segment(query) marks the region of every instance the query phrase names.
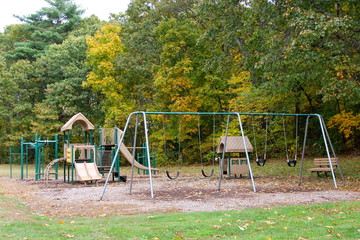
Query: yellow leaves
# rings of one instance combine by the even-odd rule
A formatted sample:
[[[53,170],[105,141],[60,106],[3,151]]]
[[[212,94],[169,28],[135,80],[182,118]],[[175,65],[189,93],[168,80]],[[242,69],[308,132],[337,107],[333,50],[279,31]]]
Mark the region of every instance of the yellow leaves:
[[[122,43],[119,35],[121,31],[120,27],[115,25],[106,25],[92,37],[87,37],[88,51],[87,51],[89,62],[88,60],[88,64],[94,68],[88,76],[88,81],[83,85],[91,87],[96,87],[97,89],[101,89],[108,84],[108,80],[114,80],[110,82],[113,83],[116,76],[118,74],[114,67],[115,65],[115,60],[118,54],[122,53]],[[106,90],[104,93],[106,94]]]
[[[123,115],[126,109],[133,107],[125,106],[120,106],[124,98],[123,87],[124,89],[123,83],[119,81],[119,76],[121,76],[121,72],[116,67],[116,59],[123,51],[123,45],[120,36],[121,30],[119,26],[115,25],[104,25],[93,37],[87,37],[88,51],[87,49],[88,60],[87,64],[92,67],[92,71],[87,75],[87,81],[83,83],[83,87],[90,87],[96,93],[101,93],[106,97],[103,101],[103,107],[106,111],[106,117],[113,117],[108,115]],[[131,110],[127,112],[133,111]]]
[[[231,78],[228,80],[231,87],[230,88],[230,93],[235,95],[236,97],[230,100],[230,108],[235,111],[244,112],[251,112],[250,110],[254,108],[261,110],[261,107],[256,105],[262,104],[263,106],[263,103],[259,102],[255,99],[252,99],[251,104],[248,103],[250,98],[254,98],[250,96],[253,84],[252,83],[250,77],[250,72],[246,71],[243,71],[236,74],[233,74]]]
[[[329,128],[338,128],[339,132],[345,135],[343,136],[348,139],[353,135],[356,130],[360,130],[360,114],[358,114],[354,115],[353,112],[348,112],[342,111],[341,113],[337,114],[330,118],[328,124]]]

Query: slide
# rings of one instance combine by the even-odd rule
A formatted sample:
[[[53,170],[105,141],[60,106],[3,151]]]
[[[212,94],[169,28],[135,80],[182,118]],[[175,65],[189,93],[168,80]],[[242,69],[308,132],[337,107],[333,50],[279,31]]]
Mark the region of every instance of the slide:
[[[87,181],[100,180],[102,179],[102,175],[98,172],[97,165],[94,163],[88,163],[84,162],[82,163],[75,163],[75,167],[79,182],[80,181]]]
[[[79,179],[79,181],[90,181],[92,180],[87,171],[85,163],[74,163],[76,171],[76,173]]]
[[[132,164],[133,158],[132,154],[131,154],[126,146],[122,143],[120,147],[120,150],[123,155],[130,164]],[[149,170],[148,167],[145,166],[141,164],[135,159],[134,162],[134,167],[135,167],[141,170]],[[122,129],[116,128],[119,132],[118,136],[118,140],[120,143],[120,139],[123,133]],[[151,168],[152,171],[160,171],[156,168]]]
[[[120,149],[121,152],[126,159],[130,164],[132,164],[133,158],[132,154],[129,151],[127,147],[123,144],[121,144]],[[138,161],[134,160],[134,167],[135,167],[141,170],[149,170],[148,167],[145,166],[139,163]],[[158,171],[158,169],[156,168],[151,168],[152,171]]]
[[[102,179],[102,175],[99,173],[98,168],[95,162],[91,162],[93,163],[85,163],[86,169],[89,176],[92,180],[100,180]]]

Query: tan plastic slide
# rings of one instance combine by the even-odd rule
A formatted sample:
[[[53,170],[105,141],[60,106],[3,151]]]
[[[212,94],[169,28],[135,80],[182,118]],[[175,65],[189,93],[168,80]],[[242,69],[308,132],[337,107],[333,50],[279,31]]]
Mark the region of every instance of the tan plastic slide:
[[[130,164],[132,164],[133,158],[132,154],[129,151],[127,147],[123,144],[121,144],[120,149],[121,152],[126,159]],[[137,168],[141,170],[149,170],[149,168],[139,163],[138,161],[134,160],[134,166]],[[152,171],[158,171],[158,169],[156,168],[151,168]]]
[[[127,147],[122,143],[120,147],[120,150],[123,155],[130,164],[132,164],[133,160],[133,156],[132,155],[129,151]],[[142,170],[149,170],[149,168],[141,164],[137,161],[134,158],[134,166],[139,169]],[[118,140],[120,143],[120,139],[123,133],[122,129],[116,128],[119,132],[118,136]],[[156,168],[151,168],[152,171],[160,171]]]
[[[89,176],[90,176],[92,180],[100,180],[102,179],[102,175],[99,173],[98,168],[95,162],[91,162],[93,163],[84,163],[86,164],[86,168]]]
[[[101,180],[102,178],[102,176],[98,171],[97,167],[95,163],[88,163],[82,162],[84,163],[76,163],[74,164],[75,166],[77,176],[79,181],[86,181]]]

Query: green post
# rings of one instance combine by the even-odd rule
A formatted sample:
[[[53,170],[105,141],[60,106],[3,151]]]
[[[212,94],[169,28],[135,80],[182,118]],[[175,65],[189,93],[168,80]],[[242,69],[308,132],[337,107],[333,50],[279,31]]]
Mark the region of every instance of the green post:
[[[71,183],[74,183],[74,175],[75,159],[74,146],[71,146],[71,160],[72,158],[71,167]]]
[[[93,145],[93,131],[90,131],[89,134],[89,141],[90,145]]]
[[[55,159],[58,159],[58,134],[56,134],[55,137],[54,155]],[[60,164],[56,163],[55,166],[55,179],[58,180],[58,165]],[[64,157],[66,157],[65,155]]]
[[[10,157],[9,161],[10,167],[10,178],[12,178],[12,149],[10,146]]]
[[[38,134],[36,134],[35,137],[35,180],[38,180],[39,179],[40,167],[40,154],[38,144]]]
[[[118,172],[118,177],[117,175],[118,181],[119,183],[120,181],[120,162],[119,153],[116,157],[115,162],[116,160],[115,165],[115,171]],[[117,151],[118,145],[118,129],[116,125],[115,124],[114,131],[114,138],[115,152]]]
[[[28,178],[28,172],[29,158],[28,145],[26,145],[25,152],[25,157],[26,171],[26,178]]]
[[[25,139],[21,138],[21,148],[20,152],[21,156],[20,161],[20,179],[24,179],[24,174],[23,170],[24,171],[23,167],[24,161],[24,148],[23,150],[24,144],[24,140]]]

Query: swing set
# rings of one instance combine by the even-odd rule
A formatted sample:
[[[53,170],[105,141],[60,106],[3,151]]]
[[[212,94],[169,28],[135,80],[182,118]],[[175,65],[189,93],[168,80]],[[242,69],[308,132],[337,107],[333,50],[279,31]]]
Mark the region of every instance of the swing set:
[[[215,137],[216,126],[215,116],[220,115],[227,116],[224,145],[219,162],[219,167],[218,190],[221,190],[221,185],[223,177],[223,172],[225,153],[229,131],[229,127],[231,118],[236,118],[238,123],[238,127],[245,150],[246,161],[249,171],[249,176],[251,180],[253,191],[256,192],[256,188],[252,171],[250,157],[245,138],[243,126],[242,116],[252,116],[252,127],[254,139],[256,160],[257,165],[264,166],[266,162],[266,155],[268,140],[269,125],[268,118],[271,116],[282,116],[283,120],[283,130],[287,165],[295,168],[297,161],[296,157],[298,149],[298,117],[306,117],[306,121],[299,176],[299,184],[302,184],[302,178],[304,158],[306,149],[306,142],[308,131],[309,121],[311,117],[318,119],[319,126],[323,143],[325,147],[329,167],[335,188],[337,188],[337,183],[334,170],[334,165],[331,159],[337,159],[336,155],[327,130],[324,120],[320,114],[299,114],[277,113],[240,113],[234,112],[230,113],[208,112],[148,112],[141,111],[131,113],[128,117],[122,134],[118,144],[120,146],[124,140],[124,136],[129,132],[129,126],[135,116],[136,120],[134,135],[134,139],[137,139],[138,127],[142,125],[144,130],[143,132],[145,140],[145,149],[147,157],[149,172],[149,180],[151,197],[154,198],[154,192],[151,161],[150,158],[150,147],[148,129],[149,123],[147,119],[147,115],[163,115],[163,131],[164,151],[166,152],[165,115],[176,115],[180,117],[184,115],[198,115],[198,130],[199,152],[201,163],[203,165],[203,154],[201,146],[202,141],[200,121],[200,116],[205,115],[213,115],[213,138]],[[296,148],[294,160],[289,158],[284,116],[296,116]],[[265,133],[264,154],[264,158],[259,158],[256,143],[254,116],[265,116]],[[181,161],[181,131],[178,132],[178,157]],[[105,182],[100,197],[101,201],[106,191],[110,175],[109,173]],[[112,163],[109,172],[110,173],[114,167],[120,148],[119,146],[114,155]],[[171,176],[170,172],[166,170],[166,174],[169,179],[174,180],[179,177],[180,172],[177,172],[175,176]],[[214,161],[210,174],[206,174],[202,168],[202,175],[205,177],[211,177],[214,173]],[[336,165],[345,186],[345,180],[338,161]],[[130,195],[132,191],[133,171],[130,178]],[[139,123],[139,117],[142,117],[142,124]],[[179,130],[181,130],[181,122],[179,119]],[[134,141],[133,149],[136,147],[136,141]],[[213,146],[214,146],[215,139],[213,139]],[[213,155],[213,161],[215,160]]]
[[[216,125],[215,115],[213,115],[212,138],[212,168],[209,174],[206,174],[204,168],[203,170],[204,164],[204,160],[202,146],[202,136],[201,132],[200,115],[199,115],[197,119],[198,140],[199,148],[199,157],[202,168],[201,171],[202,175],[206,178],[212,177],[214,173],[215,157],[215,139]],[[183,164],[181,150],[181,120],[179,120],[178,142],[178,149],[177,153],[178,161],[181,165]],[[166,134],[165,119],[165,115],[163,115],[162,128],[163,139],[164,151],[166,157],[167,148],[166,145]],[[177,179],[180,175],[180,171],[176,172],[175,176],[171,176],[170,172],[171,171],[167,170],[165,172],[167,177],[171,180],[173,180]]]

